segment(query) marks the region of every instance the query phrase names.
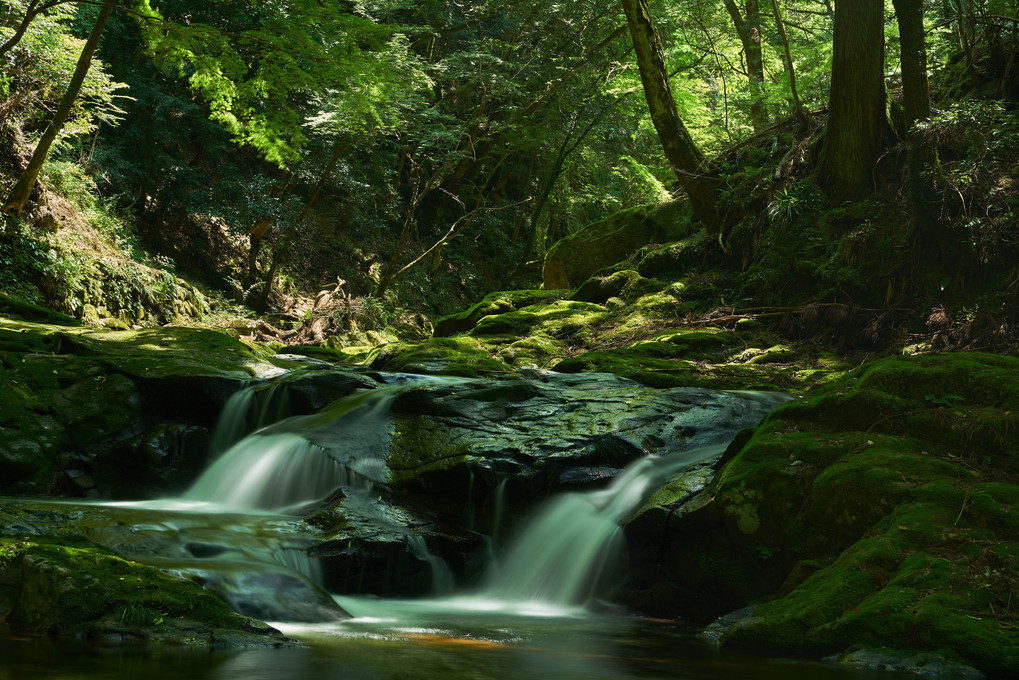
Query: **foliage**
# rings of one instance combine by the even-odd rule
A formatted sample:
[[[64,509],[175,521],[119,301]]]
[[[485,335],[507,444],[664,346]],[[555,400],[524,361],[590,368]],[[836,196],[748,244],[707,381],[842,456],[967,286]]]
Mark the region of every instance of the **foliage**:
[[[76,30],[76,8],[72,5],[60,5],[33,21],[24,37],[0,62],[0,118],[29,130],[37,130],[44,125],[71,78],[84,40],[77,36],[88,33],[87,28],[82,32]],[[101,124],[117,123],[124,112],[121,108],[123,84],[116,82],[102,64],[96,64],[89,72],[79,97],[61,133],[61,140],[93,133]],[[17,20],[24,11],[26,3],[22,0],[7,2],[6,22]],[[6,39],[13,34],[13,26],[0,22],[0,39]]]
[[[1019,191],[1013,171],[1019,162],[1019,124],[1013,112],[999,102],[968,101],[951,104],[919,127],[927,143],[943,147],[942,176],[946,184],[944,200],[947,209],[958,215],[957,224],[983,264],[997,257],[1007,256],[1019,243],[1019,232],[1016,228],[1016,217],[1019,212]]]

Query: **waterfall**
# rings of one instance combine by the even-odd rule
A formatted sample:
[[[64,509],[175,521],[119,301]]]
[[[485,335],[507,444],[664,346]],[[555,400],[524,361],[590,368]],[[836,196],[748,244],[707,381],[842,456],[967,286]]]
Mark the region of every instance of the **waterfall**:
[[[296,434],[284,432],[278,434],[252,435],[242,440],[222,454],[184,495],[185,499],[214,502],[231,508],[278,510],[323,498],[340,486],[360,482],[360,476],[334,460],[322,449]]]
[[[258,429],[231,446],[210,466],[184,495],[187,500],[208,502],[239,509],[284,510],[322,499],[341,486],[368,488],[388,480],[388,469],[385,462],[391,431],[390,407],[398,394],[418,386],[460,382],[464,379],[395,374],[388,377],[391,382],[375,389],[359,391],[339,399],[312,415],[284,418]],[[278,401],[268,389],[258,417],[270,419],[279,414],[270,406]],[[228,407],[235,414],[258,396],[242,394]]]
[[[285,383],[271,383],[267,385],[248,386],[233,394],[226,402],[213,430],[209,448],[210,459],[219,456],[244,437],[254,431],[283,419],[289,414],[289,401]]]
[[[428,550],[424,537],[393,521],[378,486],[388,480],[387,456],[392,427],[390,409],[397,394],[425,382],[442,383],[452,379],[405,376],[372,390],[360,391],[336,401],[314,415],[289,417],[257,430],[230,446],[186,493],[187,500],[215,503],[228,508],[293,512],[342,488],[344,512],[352,520],[401,534],[408,550],[431,567],[436,592],[448,591],[452,583],[451,573],[441,558]],[[625,549],[622,527],[659,487],[684,469],[720,455],[737,429],[753,423],[788,397],[770,394],[724,393],[704,406],[683,411],[685,418],[696,417],[697,428],[668,446],[659,446],[659,455],[648,455],[631,463],[600,491],[561,494],[544,506],[488,575],[485,596],[496,601],[576,606],[602,594],[624,567]],[[494,545],[504,509],[507,479],[500,479],[494,494],[490,545]],[[226,410],[251,413],[254,392],[239,395]],[[301,572],[310,573],[314,565],[300,565]],[[474,479],[469,479],[468,496],[474,493]]]
[[[341,486],[366,486],[385,480],[384,445],[388,437],[388,412],[394,396],[408,387],[405,383],[353,394],[340,399],[313,415],[290,417],[260,429],[240,440],[219,456],[183,496],[189,500],[210,502],[237,509],[283,510],[324,498]]]
[[[496,599],[515,601],[539,601],[563,606],[580,604],[597,595],[622,559],[625,547],[621,527],[667,479],[696,464],[720,455],[726,449],[722,444],[664,456],[648,456],[633,463],[617,476],[606,489],[584,493],[565,493],[551,500],[535,516],[515,542],[504,559],[489,575],[487,594]]]
[[[448,594],[453,590],[454,580],[452,572],[442,558],[430,551],[423,536],[411,534],[407,536],[407,547],[415,557],[429,565],[432,573],[432,592],[436,594]]]

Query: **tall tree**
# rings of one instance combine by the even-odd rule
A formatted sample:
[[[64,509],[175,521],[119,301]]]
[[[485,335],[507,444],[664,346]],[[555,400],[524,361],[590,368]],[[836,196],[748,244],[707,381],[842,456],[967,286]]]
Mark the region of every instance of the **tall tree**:
[[[694,215],[711,230],[718,231],[722,226],[716,207],[718,180],[701,151],[696,145],[679,116],[671,89],[661,38],[652,20],[647,0],[622,0],[633,42],[644,91],[651,117],[667,159],[680,184],[689,197]]]
[[[819,158],[819,182],[835,200],[847,200],[865,195],[871,191],[873,169],[889,129],[885,108],[884,67],[884,0],[840,0],[835,7],[833,59],[828,122]]]
[[[900,36],[900,59],[902,79],[903,104],[908,152],[908,172],[909,192],[916,222],[923,225],[935,223],[938,217],[932,213],[936,202],[933,197],[936,176],[938,172],[938,158],[936,148],[925,143],[917,125],[930,117],[931,107],[927,68],[926,39],[923,21],[923,0],[893,0]]]
[[[3,207],[3,212],[19,216],[28,201],[34,188],[40,171],[46,159],[50,148],[62,129],[81,90],[103,31],[115,5],[111,3],[103,5],[79,58],[72,78],[53,117],[43,134],[33,154],[27,167],[9,193]]]
[[[742,45],[745,57],[750,92],[752,97],[751,114],[753,127],[756,133],[768,126],[769,120],[765,98],[765,80],[761,36],[761,26],[759,6],[759,0],[746,0],[744,15],[734,0],[723,0]]]

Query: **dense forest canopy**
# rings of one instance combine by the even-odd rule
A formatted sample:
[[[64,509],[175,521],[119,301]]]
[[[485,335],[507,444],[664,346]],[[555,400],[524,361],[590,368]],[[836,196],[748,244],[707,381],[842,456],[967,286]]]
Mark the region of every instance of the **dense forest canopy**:
[[[462,3],[308,0],[280,3],[167,0],[101,4],[64,0],[9,0],[2,15],[2,113],[9,151],[7,201],[7,238],[29,239],[19,246],[22,282],[38,279],[56,267],[74,270],[73,255],[49,248],[39,231],[20,227],[43,216],[46,190],[69,196],[135,258],[147,258],[257,308],[284,311],[298,292],[310,296],[329,284],[376,311],[401,305],[434,313],[492,288],[534,281],[536,262],[554,242],[615,211],[687,194],[701,227],[717,235],[722,252],[739,252],[744,269],[770,226],[815,207],[891,193],[905,167],[914,228],[944,252],[966,231],[983,242],[1000,239],[1014,204],[1010,182],[980,150],[1010,148],[1014,139],[1016,5],[1008,0],[822,2],[763,0],[679,3],[639,0],[554,3],[514,0]],[[42,293],[75,314],[72,289]]]

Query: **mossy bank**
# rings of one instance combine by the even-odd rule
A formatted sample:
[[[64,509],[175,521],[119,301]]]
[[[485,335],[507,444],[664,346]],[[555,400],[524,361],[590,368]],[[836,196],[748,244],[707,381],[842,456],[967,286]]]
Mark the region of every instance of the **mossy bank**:
[[[633,603],[704,619],[758,601],[761,606],[730,628],[721,640],[725,646],[821,656],[861,647],[892,650],[899,656],[926,650],[968,664],[996,677],[1019,677],[1019,592],[1019,457],[1019,389],[1015,380],[1019,359],[994,355],[963,353],[939,356],[891,358],[863,366],[776,411],[746,440],[706,492],[674,516],[674,499],[660,499],[627,529],[640,557],[629,595]]]

